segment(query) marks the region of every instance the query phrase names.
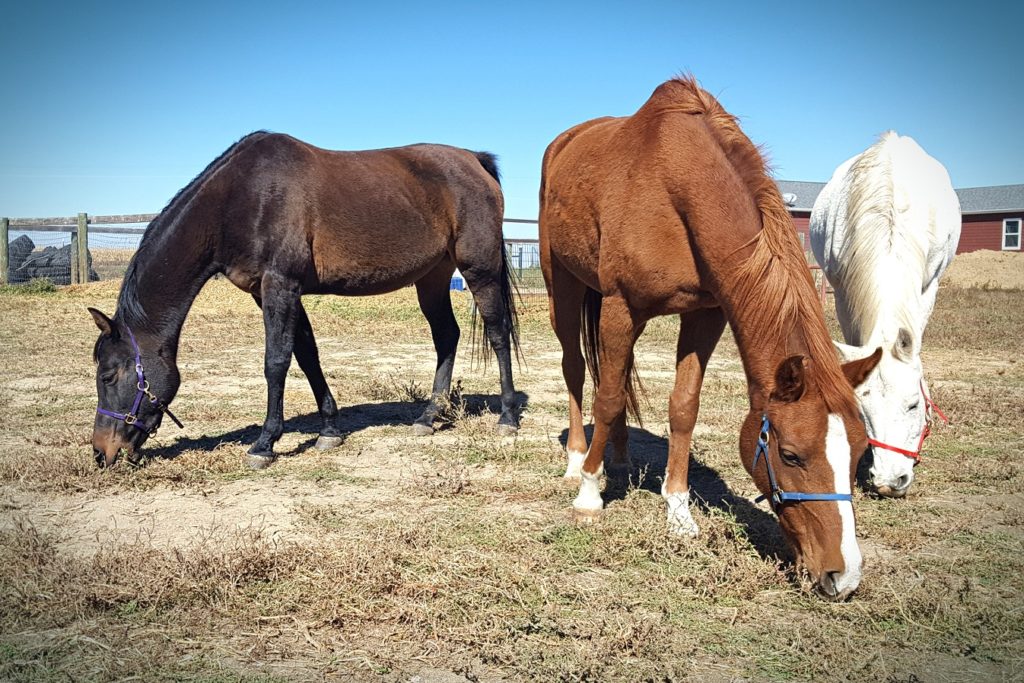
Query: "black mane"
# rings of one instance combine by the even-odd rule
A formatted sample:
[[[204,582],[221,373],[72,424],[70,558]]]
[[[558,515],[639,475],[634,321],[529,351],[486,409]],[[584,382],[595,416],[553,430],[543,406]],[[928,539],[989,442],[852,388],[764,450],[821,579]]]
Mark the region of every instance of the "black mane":
[[[140,277],[138,271],[139,264],[148,254],[164,223],[168,221],[180,199],[191,197],[207,178],[222,166],[243,143],[269,135],[268,131],[260,130],[243,136],[212,161],[191,181],[176,194],[150,223],[141,239],[137,250],[129,264],[124,277],[118,300],[117,310],[126,325],[130,320],[133,327],[147,322],[147,316],[139,301],[138,290]]]

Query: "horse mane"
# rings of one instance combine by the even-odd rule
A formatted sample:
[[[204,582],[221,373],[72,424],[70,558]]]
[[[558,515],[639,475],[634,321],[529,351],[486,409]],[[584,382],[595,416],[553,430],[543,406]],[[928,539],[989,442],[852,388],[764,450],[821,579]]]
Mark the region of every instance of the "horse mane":
[[[862,337],[875,329],[881,308],[886,305],[891,308],[891,318],[917,336],[916,317],[911,310],[911,304],[918,299],[925,279],[926,245],[897,218],[901,203],[906,201],[905,197],[897,196],[893,158],[899,146],[908,147],[895,131],[887,131],[851,165],[846,176],[849,186],[846,221],[846,237],[839,259],[840,269],[837,275],[852,313],[851,321],[863,343],[868,341]],[[885,267],[885,293],[877,271]],[[902,290],[894,294],[891,290],[894,283]]]
[[[210,177],[224,165],[244,143],[272,134],[262,130],[243,136],[212,161],[184,187],[178,191],[147,227],[140,241],[139,245],[128,266],[124,277],[118,299],[117,310],[125,323],[134,326],[143,325],[148,321],[148,317],[139,300],[138,291],[140,284],[139,264],[145,260],[153,249],[153,245],[164,233],[163,226],[172,221],[180,204],[188,202],[205,182]]]
[[[736,297],[748,303],[746,323],[762,331],[767,339],[784,343],[795,329],[801,331],[809,356],[813,360],[818,389],[830,412],[848,413],[857,411],[854,396],[838,362],[804,254],[792,225],[792,221],[762,151],[740,129],[737,118],[728,112],[688,74],[664,83],[658,90],[671,95],[671,109],[702,115],[715,140],[752,196],[760,215],[762,225],[751,255],[734,269],[732,287]]]

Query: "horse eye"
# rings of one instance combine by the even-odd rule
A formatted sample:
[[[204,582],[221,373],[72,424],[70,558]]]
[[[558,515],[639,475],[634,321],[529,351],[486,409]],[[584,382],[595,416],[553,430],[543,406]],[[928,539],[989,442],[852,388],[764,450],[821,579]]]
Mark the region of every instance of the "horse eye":
[[[916,401],[907,408],[907,412],[912,412],[918,409],[920,402]]]
[[[101,381],[105,384],[109,385],[114,383],[117,377],[117,371],[111,373],[101,376]]]
[[[796,454],[790,451],[783,449],[780,450],[780,455],[783,460],[786,464],[798,466],[802,464],[801,458]]]

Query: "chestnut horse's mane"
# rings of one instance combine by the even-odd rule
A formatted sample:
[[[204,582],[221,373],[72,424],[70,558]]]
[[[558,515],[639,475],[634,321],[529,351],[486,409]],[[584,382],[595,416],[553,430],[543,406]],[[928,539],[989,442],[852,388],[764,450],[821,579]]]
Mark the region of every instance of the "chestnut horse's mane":
[[[762,225],[752,252],[746,260],[732,268],[731,279],[735,297],[749,303],[744,319],[736,322],[758,329],[765,339],[784,346],[792,330],[801,331],[817,380],[816,384],[830,412],[848,413],[857,411],[854,396],[840,366],[828,332],[806,260],[793,228],[791,219],[762,153],[739,128],[736,117],[726,111],[714,97],[701,88],[692,76],[685,76],[665,82],[658,90],[666,95],[671,110],[702,116],[720,147],[752,196],[760,213]]]

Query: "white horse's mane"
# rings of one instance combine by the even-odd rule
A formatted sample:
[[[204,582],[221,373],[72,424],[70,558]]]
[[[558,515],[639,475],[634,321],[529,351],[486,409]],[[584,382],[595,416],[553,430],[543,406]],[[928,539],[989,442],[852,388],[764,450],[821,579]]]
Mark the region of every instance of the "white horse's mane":
[[[921,181],[930,176],[934,161],[911,139],[889,131],[855,160],[847,172],[848,192],[845,239],[839,257],[839,273],[855,332],[863,344],[873,332],[881,332],[886,341],[892,342],[898,328],[905,328],[914,336],[915,347],[923,330],[921,294],[933,276],[928,272],[928,252],[934,229],[933,220],[920,220],[920,207],[911,213],[910,198],[927,197],[930,183]],[[877,330],[880,323],[887,329]]]

